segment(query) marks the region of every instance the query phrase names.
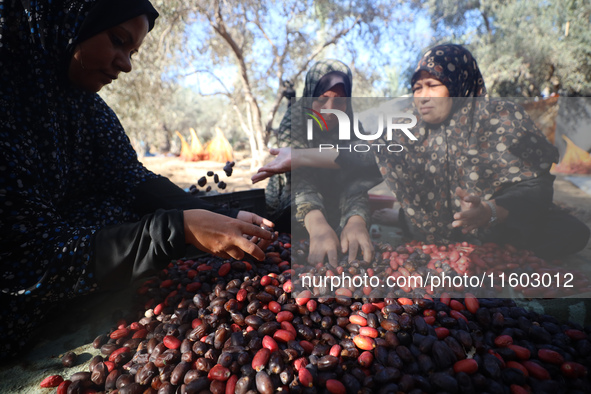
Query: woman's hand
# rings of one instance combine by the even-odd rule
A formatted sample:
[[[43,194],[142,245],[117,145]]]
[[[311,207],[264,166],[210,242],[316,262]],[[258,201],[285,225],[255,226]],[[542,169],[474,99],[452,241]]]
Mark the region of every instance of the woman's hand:
[[[266,257],[264,251],[252,241],[244,237],[243,235],[257,237],[257,239],[269,240],[273,240],[273,234],[266,230],[251,222],[235,219],[205,210],[197,209],[192,210],[187,210],[183,212],[184,221],[185,237],[186,242],[195,246],[201,250],[223,258],[233,258],[237,260],[242,260],[246,252],[258,260],[262,260]],[[254,217],[260,218],[262,224],[265,219],[263,219],[254,214],[253,220],[259,220]]]
[[[311,210],[306,216],[304,220],[306,228],[310,237],[310,241],[308,261],[311,264],[323,263],[326,255],[331,266],[336,267],[338,262],[338,249],[340,243],[338,237],[326,220],[322,212],[318,210]]]
[[[268,178],[272,176],[272,175],[285,173],[291,171],[292,160],[291,157],[291,147],[286,147],[284,148],[273,148],[268,152],[272,155],[276,156],[274,160],[269,163],[258,169],[257,173],[251,177],[253,184]]]
[[[452,224],[453,228],[462,227],[462,233],[466,234],[478,228],[487,226],[490,220],[492,213],[490,208],[482,202],[481,198],[473,194],[468,194],[468,192],[458,187],[457,187],[455,192],[461,201],[461,212],[455,213]]]
[[[264,226],[270,228],[274,228],[274,223],[269,220],[258,215],[254,213],[246,211],[239,211],[237,215],[236,219],[259,226]]]
[[[341,249],[343,253],[349,252],[348,257],[348,261],[350,262],[356,259],[360,248],[363,255],[363,260],[367,262],[371,262],[373,258],[374,248],[367,230],[366,221],[360,216],[356,215],[349,218],[341,233]]]
[[[326,256],[330,265],[336,267],[338,263],[338,254],[339,240],[337,235],[331,227],[327,225],[326,227],[317,228],[312,232],[310,232],[310,241],[308,262],[312,264],[323,263]]]

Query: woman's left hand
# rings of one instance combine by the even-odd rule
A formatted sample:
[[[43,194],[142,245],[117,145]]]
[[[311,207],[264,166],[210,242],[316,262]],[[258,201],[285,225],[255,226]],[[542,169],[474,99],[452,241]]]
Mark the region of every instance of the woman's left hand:
[[[290,147],[283,148],[274,148],[270,149],[269,153],[274,156],[277,156],[271,162],[258,169],[257,173],[251,177],[252,183],[256,183],[268,178],[276,174],[280,174],[285,173],[291,171],[292,167],[292,161],[291,156],[292,152]]]
[[[342,253],[348,253],[348,261],[350,262],[356,259],[360,248],[365,262],[371,262],[373,258],[374,248],[367,230],[366,223],[362,217],[356,215],[349,218],[341,233],[341,245]]]
[[[490,208],[482,202],[481,198],[473,194],[469,194],[467,191],[457,187],[455,191],[457,196],[460,197],[461,203],[461,212],[455,213],[452,224],[453,228],[462,227],[462,233],[466,234],[478,228],[487,226],[490,220],[492,214]]]

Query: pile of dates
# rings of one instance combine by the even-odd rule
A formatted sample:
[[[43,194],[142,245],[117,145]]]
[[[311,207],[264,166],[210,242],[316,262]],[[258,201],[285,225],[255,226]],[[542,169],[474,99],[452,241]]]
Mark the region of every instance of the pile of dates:
[[[591,387],[588,371],[591,361],[591,329],[517,307],[511,299],[460,297],[445,293],[437,296],[380,298],[336,296],[316,297],[309,291],[293,294],[290,235],[282,234],[266,251],[264,262],[224,260],[210,256],[171,263],[160,275],[145,282],[138,291],[143,307],[138,315],[114,325],[111,331],[96,338],[93,344],[99,353],[90,361],[88,370],[66,377],[51,375],[41,383],[41,387],[57,387],[58,394],[89,393],[215,393],[419,393],[590,393]],[[64,363],[75,364],[75,355],[69,354]]]

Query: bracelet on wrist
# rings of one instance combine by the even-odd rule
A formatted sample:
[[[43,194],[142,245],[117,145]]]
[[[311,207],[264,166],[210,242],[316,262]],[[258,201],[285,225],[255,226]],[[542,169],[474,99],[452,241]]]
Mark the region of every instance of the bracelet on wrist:
[[[494,203],[490,201],[484,201],[485,204],[488,205],[491,211],[491,216],[488,225],[489,227],[493,227],[497,222],[498,218],[497,219],[497,214],[496,207]]]

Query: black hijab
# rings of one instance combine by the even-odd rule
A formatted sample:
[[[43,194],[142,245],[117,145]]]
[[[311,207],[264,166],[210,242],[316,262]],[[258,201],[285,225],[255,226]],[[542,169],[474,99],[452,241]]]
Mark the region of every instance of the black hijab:
[[[146,15],[148,19],[149,25],[148,31],[151,31],[154,26],[155,21],[159,14],[148,0],[100,0],[93,5],[85,19],[76,38],[73,43],[78,44],[95,35],[105,30],[141,15]]]
[[[293,148],[308,148],[312,145],[316,147],[318,143],[334,141],[334,136],[331,136],[326,133],[315,133],[315,138],[320,135],[321,139],[317,141],[307,142],[305,135],[305,127],[301,126],[305,123],[305,115],[304,107],[311,107],[313,99],[318,97],[338,84],[342,84],[345,91],[345,97],[350,98],[352,93],[352,73],[349,67],[339,60],[333,59],[328,59],[319,61],[312,66],[306,75],[302,98],[297,101],[294,108],[289,107],[279,126],[279,147],[290,146]],[[351,102],[347,99],[347,113],[352,117]],[[292,119],[294,112],[298,114]]]
[[[326,92],[331,89],[340,84],[342,85],[345,93],[345,97],[351,97],[352,91],[352,87],[351,80],[348,75],[340,71],[332,71],[322,77],[318,82],[314,91],[313,97],[319,97]]]

